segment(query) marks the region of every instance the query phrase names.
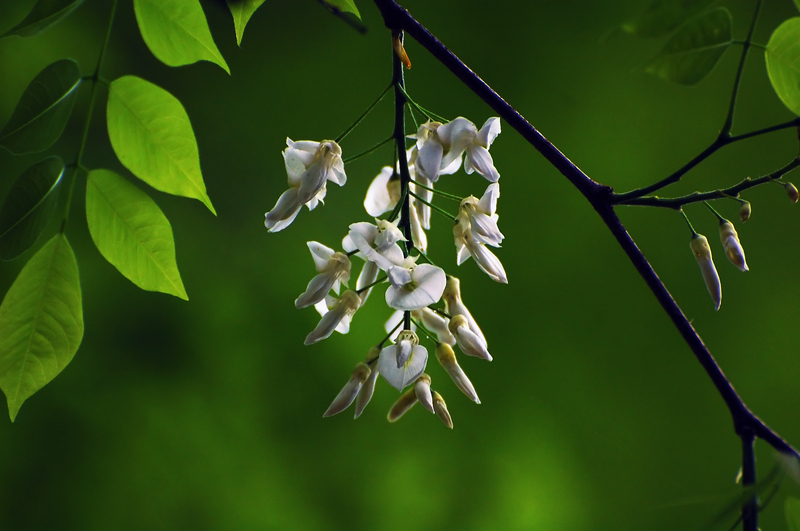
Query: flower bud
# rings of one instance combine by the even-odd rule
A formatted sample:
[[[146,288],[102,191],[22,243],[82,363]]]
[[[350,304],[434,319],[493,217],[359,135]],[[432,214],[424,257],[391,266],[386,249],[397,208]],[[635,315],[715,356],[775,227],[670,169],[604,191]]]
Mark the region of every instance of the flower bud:
[[[391,408],[387,416],[388,422],[395,422],[417,403],[418,400],[414,388],[410,388],[404,393],[400,397]]]
[[[798,193],[798,189],[791,183],[787,182],[784,186],[788,196],[792,203],[797,203],[800,196]]]
[[[739,213],[741,221],[745,222],[749,220],[751,213],[751,206],[750,202],[745,201],[741,205]]]
[[[336,397],[323,415],[323,417],[329,417],[337,414],[347,409],[357,396],[363,384],[372,372],[367,364],[361,362],[358,363],[349,380]]]
[[[433,391],[432,395],[433,401],[434,409],[437,415],[444,423],[448,428],[453,429],[453,422],[446,405],[441,395],[437,392]]]
[[[491,361],[493,359],[488,350],[485,340],[473,332],[469,327],[468,321],[464,315],[455,315],[450,319],[449,326],[450,331],[456,339],[458,345],[464,354],[477,357]]]
[[[418,400],[422,405],[432,413],[434,413],[431,391],[431,377],[424,373],[416,380],[414,387],[415,393]]]
[[[742,271],[748,271],[744,253],[737,233],[733,225],[730,221],[724,220],[720,222],[720,239],[726,251],[726,254],[730,262]]]
[[[698,234],[694,234],[690,243],[690,248],[692,249],[702,273],[705,284],[715,304],[715,310],[719,309],[721,302],[721,287],[718,275],[714,265],[709,245],[705,236]]]
[[[369,366],[371,370],[368,377],[359,391],[355,401],[355,411],[354,418],[358,418],[372,398],[379,371],[377,369],[377,360],[381,350],[377,347],[372,347],[367,356],[366,362]]]
[[[456,385],[468,398],[476,403],[481,404],[478,396],[471,382],[457,362],[455,354],[451,346],[445,343],[440,343],[436,349],[436,355],[437,359]]]
[[[404,65],[406,69],[411,69],[411,62],[404,48],[402,40],[401,34],[397,33],[399,34],[393,36],[392,41],[393,48],[396,54]]]

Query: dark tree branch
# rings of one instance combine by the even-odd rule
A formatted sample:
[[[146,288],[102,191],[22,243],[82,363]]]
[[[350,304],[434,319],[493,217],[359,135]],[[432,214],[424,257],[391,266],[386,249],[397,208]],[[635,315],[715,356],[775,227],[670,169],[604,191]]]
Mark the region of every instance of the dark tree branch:
[[[762,439],[780,452],[789,454],[800,460],[800,454],[749,410],[726,377],[714,358],[614,212],[615,197],[610,187],[596,182],[590,178],[576,166],[503,99],[394,0],[373,0],[383,15],[386,26],[395,32],[404,31],[415,39],[460,80],[516,130],[585,196],[614,236],[700,363],[729,409],[737,435],[747,432]]]

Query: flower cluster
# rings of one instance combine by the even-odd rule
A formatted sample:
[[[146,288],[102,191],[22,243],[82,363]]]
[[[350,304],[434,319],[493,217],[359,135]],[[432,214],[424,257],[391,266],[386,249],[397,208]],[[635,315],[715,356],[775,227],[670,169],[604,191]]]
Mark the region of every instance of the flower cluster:
[[[486,338],[462,299],[460,281],[433,263],[428,255],[426,230],[430,229],[433,210],[451,218],[458,266],[470,257],[493,280],[507,284],[507,276],[499,259],[487,247],[500,247],[504,237],[498,227],[499,175],[488,149],[501,130],[499,118],[489,118],[480,130],[464,117],[445,123],[429,121],[418,127],[412,148],[405,150],[405,165],[385,166],[369,185],[363,206],[375,222],[353,222],[343,240],[341,252],[314,241],[307,244],[317,273],[294,302],[297,308],[315,307],[322,317],[316,327],[305,337],[306,346],[327,339],[333,332],[348,333],[353,316],[365,304],[376,286],[385,285],[384,301],[395,312],[386,325],[388,335],[369,352],[365,360],[357,364],[351,376],[324,414],[325,418],[342,412],[355,402],[355,417],[360,416],[373,394],[378,374],[402,394],[388,414],[389,421],[395,421],[418,402],[452,428],[452,419],[442,396],[431,387],[431,376],[426,373],[429,352],[420,339],[433,341],[437,360],[459,390],[476,403],[481,403],[472,383],[459,364],[453,347],[457,347],[463,354],[492,361]],[[282,194],[274,208],[266,213],[265,224],[271,233],[283,230],[293,222],[303,204],[312,210],[325,198],[327,180],[344,186],[346,180],[341,148],[335,140],[294,142],[289,138],[283,154],[290,188]],[[453,196],[437,188],[441,176],[455,174],[462,167],[467,174],[477,173],[491,182],[481,198]],[[438,194],[460,202],[456,216],[432,203]],[[354,289],[348,289],[354,257],[362,263]]]

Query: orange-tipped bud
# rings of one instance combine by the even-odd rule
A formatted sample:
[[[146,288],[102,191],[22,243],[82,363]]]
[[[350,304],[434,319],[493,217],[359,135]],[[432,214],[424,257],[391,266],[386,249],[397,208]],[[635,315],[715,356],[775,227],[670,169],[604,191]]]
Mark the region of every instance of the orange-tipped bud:
[[[404,48],[401,36],[403,34],[397,34],[393,36],[392,41],[393,48],[395,52],[400,59],[403,64],[407,69],[411,69],[411,62]]]

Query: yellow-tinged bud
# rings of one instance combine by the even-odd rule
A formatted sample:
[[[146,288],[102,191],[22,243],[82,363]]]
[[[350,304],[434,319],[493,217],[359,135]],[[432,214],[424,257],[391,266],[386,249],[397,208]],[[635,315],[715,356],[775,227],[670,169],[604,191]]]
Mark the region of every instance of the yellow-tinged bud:
[[[448,428],[453,429],[453,423],[445,402],[441,395],[437,392],[433,391],[432,395],[433,401],[434,409],[437,415],[443,422]]]
[[[403,43],[401,37],[402,34],[398,33],[399,34],[394,35],[392,41],[393,48],[395,52],[402,62],[407,69],[411,69],[411,62],[404,48]]]
[[[797,203],[799,198],[800,198],[800,194],[798,193],[798,189],[791,183],[784,183],[784,187],[790,200],[794,203]]]
[[[467,319],[462,315],[456,315],[452,316],[448,324],[448,327],[452,335],[456,335],[459,327],[463,327],[470,328]]]
[[[751,204],[746,201],[741,204],[739,213],[741,221],[745,222],[749,220],[751,213]]]
[[[744,252],[739,239],[738,234],[733,225],[730,221],[724,220],[720,222],[720,239],[726,251],[726,255],[731,263],[742,271],[748,271],[748,267],[746,263]]]
[[[715,310],[719,309],[721,302],[721,286],[717,272],[714,265],[709,245],[705,236],[698,234],[694,234],[690,243],[690,246],[695,256],[701,271],[706,286],[715,304]]]
[[[435,412],[433,407],[431,389],[431,380],[430,376],[423,372],[417,379],[414,386],[415,394],[419,402],[432,413]]]
[[[446,343],[440,343],[436,349],[436,355],[437,359],[459,389],[471,400],[479,404],[481,403],[471,382],[466,375],[457,362],[455,353],[450,345]]]
[[[395,422],[405,414],[412,407],[418,402],[414,387],[410,387],[407,391],[406,390],[391,408],[387,416],[388,422]]]

